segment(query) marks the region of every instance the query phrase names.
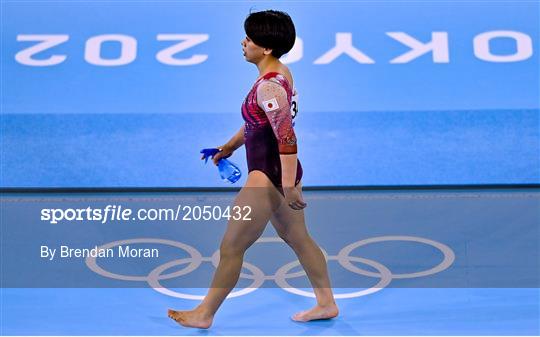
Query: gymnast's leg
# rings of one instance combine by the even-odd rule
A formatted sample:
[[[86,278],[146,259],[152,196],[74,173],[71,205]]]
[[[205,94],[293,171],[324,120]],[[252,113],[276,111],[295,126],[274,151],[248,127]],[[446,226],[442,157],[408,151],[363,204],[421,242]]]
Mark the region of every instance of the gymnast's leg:
[[[284,203],[271,215],[271,221],[278,234],[295,252],[308,277],[316,295],[317,305],[309,310],[297,313],[291,317],[294,320],[303,322],[318,319],[329,319],[337,316],[339,312],[334,299],[329,277],[327,269],[327,265],[322,251],[308,233],[305,223],[304,210],[294,210]],[[301,183],[299,183],[296,188],[301,189]]]
[[[259,171],[252,171],[248,176],[246,184],[241,190],[235,200],[235,205],[242,207],[247,206],[251,207],[250,220],[235,220],[231,219],[228,223],[227,229],[220,246],[220,259],[219,264],[215,272],[211,287],[201,304],[191,311],[181,311],[169,310],[168,316],[185,327],[209,328],[212,323],[213,318],[219,307],[234,287],[238,281],[245,252],[262,234],[278,201],[273,193],[275,189],[266,175]]]

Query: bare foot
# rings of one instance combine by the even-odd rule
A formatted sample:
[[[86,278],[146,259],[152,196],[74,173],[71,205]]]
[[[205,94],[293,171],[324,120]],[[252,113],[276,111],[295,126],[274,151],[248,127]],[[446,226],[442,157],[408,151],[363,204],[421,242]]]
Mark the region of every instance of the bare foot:
[[[331,319],[338,316],[339,311],[337,305],[334,304],[329,306],[324,306],[324,307],[317,305],[309,310],[297,313],[290,318],[293,320],[299,322],[305,322],[313,320]]]
[[[196,309],[189,311],[178,311],[170,309],[168,311],[168,317],[174,320],[178,323],[185,327],[190,327],[204,329],[208,329],[211,325],[214,317],[209,317],[200,312],[200,310]]]

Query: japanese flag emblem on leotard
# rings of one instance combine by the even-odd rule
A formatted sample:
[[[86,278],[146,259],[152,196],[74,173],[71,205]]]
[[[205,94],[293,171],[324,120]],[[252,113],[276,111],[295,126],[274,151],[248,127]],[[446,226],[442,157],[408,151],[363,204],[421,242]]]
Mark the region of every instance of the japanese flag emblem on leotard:
[[[272,98],[272,99],[264,101],[262,103],[264,111],[267,112],[273,111],[279,109],[279,106],[277,102],[276,98]]]

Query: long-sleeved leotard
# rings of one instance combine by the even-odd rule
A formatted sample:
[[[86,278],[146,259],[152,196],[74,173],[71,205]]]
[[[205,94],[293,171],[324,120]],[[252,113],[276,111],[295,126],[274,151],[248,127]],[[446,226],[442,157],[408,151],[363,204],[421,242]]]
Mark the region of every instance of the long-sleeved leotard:
[[[292,123],[291,108],[291,103],[293,91],[285,77],[281,73],[271,72],[258,79],[248,94],[242,106],[242,116],[245,122],[245,143],[248,167],[248,171],[259,170],[266,174],[274,185],[282,192],[282,179],[280,154],[292,154],[297,153],[297,142]],[[303,173],[300,162],[298,160],[295,185],[299,184]]]

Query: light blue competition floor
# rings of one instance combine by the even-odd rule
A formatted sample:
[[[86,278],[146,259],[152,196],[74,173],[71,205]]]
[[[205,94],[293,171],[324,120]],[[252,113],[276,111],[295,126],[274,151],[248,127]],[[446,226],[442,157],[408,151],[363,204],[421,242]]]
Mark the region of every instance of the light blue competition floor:
[[[207,331],[182,328],[165,315],[168,307],[183,309],[190,308],[197,302],[171,298],[149,289],[3,289],[3,334],[8,335],[539,335],[539,304],[539,289],[407,289],[397,288],[385,289],[373,295],[338,301],[341,311],[341,317],[328,321],[319,321],[307,323],[297,323],[290,320],[289,315],[312,305],[314,301],[274,288],[264,288],[242,297],[228,299],[216,316],[213,326]]]
[[[54,225],[39,220],[40,210],[47,207],[79,207],[91,205],[121,204],[127,207],[154,207],[195,201],[201,205],[217,203],[235,197],[231,192],[99,194],[34,194],[10,193],[2,195],[2,335],[540,335],[540,297],[538,263],[539,259],[540,193],[538,189],[485,190],[305,191],[306,220],[312,235],[325,251],[341,315],[334,320],[305,323],[292,322],[289,318],[293,313],[313,306],[315,300],[302,291],[310,291],[296,282],[304,277],[287,279],[288,287],[276,275],[295,258],[286,245],[279,242],[273,229],[269,225],[260,241],[250,248],[245,260],[250,266],[242,273],[261,273],[260,284],[245,291],[253,279],[241,279],[233,297],[226,300],[218,313],[210,330],[185,329],[167,317],[167,308],[186,309],[194,307],[200,300],[186,298],[190,295],[204,295],[213,271],[210,261],[218,246],[227,222],[200,222],[180,224],[134,223],[120,224],[61,223]],[[112,244],[122,241],[153,246],[182,244],[199,253],[202,264],[189,273],[201,273],[201,281],[188,282],[184,288],[175,287],[172,279],[160,279],[162,287],[156,287],[152,281],[173,270],[158,269],[179,256],[163,253],[159,260],[141,261],[132,270],[126,267],[133,260],[118,262],[76,260],[60,264],[37,259],[40,244],[52,244],[62,227],[72,235],[59,239],[73,243],[75,237],[85,239],[88,246]],[[122,279],[122,275],[139,275],[139,280]]]

